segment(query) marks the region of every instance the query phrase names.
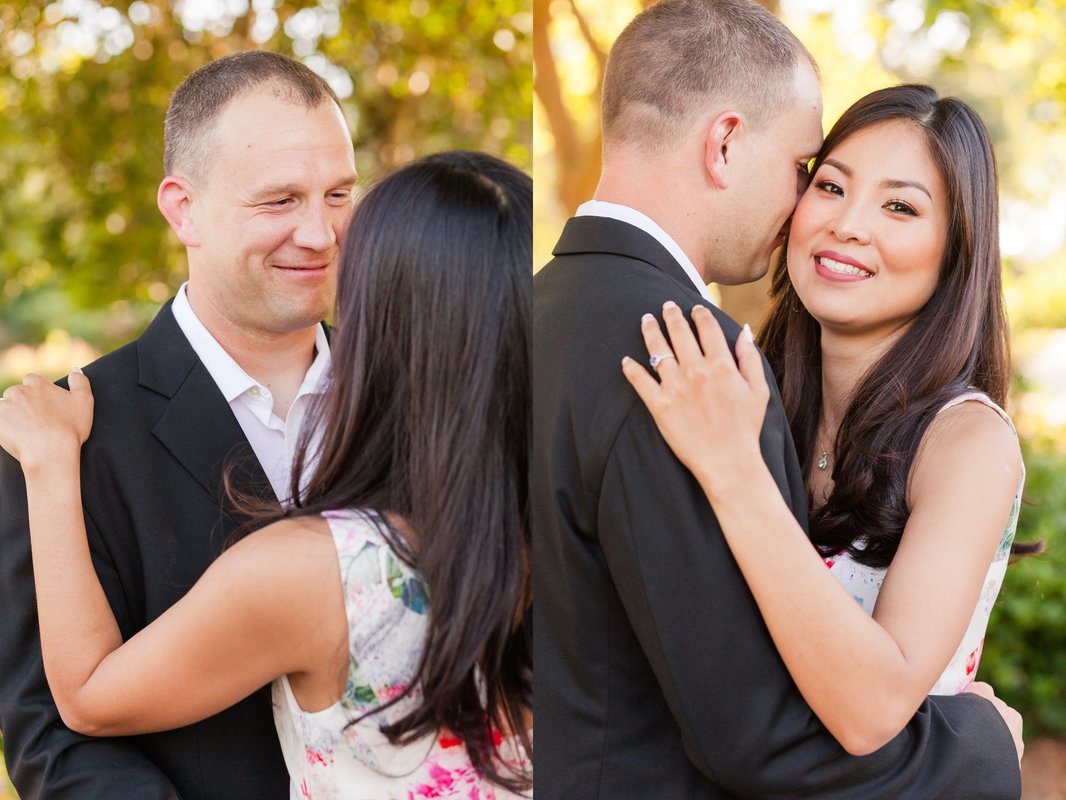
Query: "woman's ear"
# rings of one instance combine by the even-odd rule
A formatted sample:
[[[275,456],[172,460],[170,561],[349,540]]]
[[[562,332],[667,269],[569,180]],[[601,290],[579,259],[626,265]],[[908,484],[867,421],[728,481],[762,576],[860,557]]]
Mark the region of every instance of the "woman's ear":
[[[727,110],[721,112],[712,119],[707,130],[705,142],[705,169],[712,184],[718,189],[727,189],[730,183],[737,139],[743,127],[743,118],[739,112]]]
[[[201,242],[192,215],[192,204],[193,200],[191,188],[184,178],[177,176],[166,176],[160,184],[157,194],[157,204],[160,211],[177,235],[182,244],[188,247],[197,247]]]

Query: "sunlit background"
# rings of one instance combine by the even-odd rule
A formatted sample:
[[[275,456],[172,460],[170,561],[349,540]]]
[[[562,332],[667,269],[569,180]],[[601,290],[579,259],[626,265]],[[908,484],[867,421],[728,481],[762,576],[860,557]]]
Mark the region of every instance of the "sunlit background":
[[[1018,539],[1044,538],[1050,552],[1012,567],[991,624],[979,678],[991,681],[1002,695],[1024,713],[1029,744],[1026,759],[1026,800],[1066,799],[1066,587],[1066,167],[1066,3],[1061,0],[759,0],[785,22],[807,46],[820,65],[825,101],[825,130],[856,99],[876,88],[908,81],[929,82],[943,95],[958,95],[979,110],[994,139],[1001,179],[1001,245],[1017,375],[1010,410],[1021,432],[1029,474]],[[535,269],[546,262],[564,223],[579,203],[591,197],[599,171],[598,96],[604,62],[612,41],[631,18],[650,1],[534,0],[535,101],[534,105]],[[713,287],[724,307],[740,320],[757,321],[766,307],[766,283],[752,287]]]
[[[462,3],[431,0],[189,0],[173,2],[75,0],[0,2],[0,391],[32,370],[54,378],[137,336],[186,275],[184,252],[155,207],[156,190],[162,175],[163,116],[171,93],[183,77],[213,58],[241,49],[264,48],[295,56],[325,78],[342,100],[353,134],[361,186],[420,155],[451,148],[481,149],[505,158],[528,172],[532,167],[532,11],[529,0],[477,0]],[[15,797],[0,764],[0,798]]]

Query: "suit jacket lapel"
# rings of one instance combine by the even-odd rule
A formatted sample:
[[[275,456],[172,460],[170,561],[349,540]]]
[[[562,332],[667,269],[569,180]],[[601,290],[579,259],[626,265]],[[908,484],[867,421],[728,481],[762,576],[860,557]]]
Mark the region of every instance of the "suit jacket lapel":
[[[138,341],[139,386],[168,398],[169,404],[153,429],[153,434],[175,458],[213,498],[220,499],[222,468],[231,463],[240,463],[241,484],[261,496],[274,497],[269,482],[225,398],[191,347],[174,318],[168,302]]]
[[[626,222],[604,217],[582,216],[569,219],[553,252],[555,256],[598,253],[617,255],[642,261],[658,269],[675,281],[699,302],[706,302],[693,283],[690,277],[672,255],[650,234]]]

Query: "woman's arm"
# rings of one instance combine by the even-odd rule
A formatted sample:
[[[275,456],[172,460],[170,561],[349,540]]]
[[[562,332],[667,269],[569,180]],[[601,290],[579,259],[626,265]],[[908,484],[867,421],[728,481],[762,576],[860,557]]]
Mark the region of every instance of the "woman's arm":
[[[660,384],[631,359],[622,369],[649,409],[670,446],[701,483],[785,663],[808,703],[834,736],[852,754],[866,754],[882,746],[902,729],[949,661],[964,634],[1007,518],[1021,474],[1016,438],[992,410],[969,403],[946,412],[927,432],[912,472],[912,512],[898,552],[882,587],[874,617],[868,616],[831,575],[790,512],[759,454],[758,437],[768,396],[763,363],[747,331],[737,341],[738,370],[720,329],[706,308],[693,311],[702,350],[677,306],[663,310],[673,346],[672,352],[653,317],[641,323],[650,353],[677,355],[659,364]]]
[[[290,521],[270,526],[226,550],[182,600],[124,644],[92,564],[85,531],[79,476],[80,447],[91,427],[92,397],[85,376],[72,374],[70,393],[33,375],[22,386],[8,391],[0,407],[0,444],[21,462],[26,480],[33,563],[45,672],[62,719],[73,731],[100,736],[128,735],[184,726],[221,711],[280,675],[320,671],[336,651],[339,622],[346,637],[339,573],[331,538],[323,534],[321,521]]]

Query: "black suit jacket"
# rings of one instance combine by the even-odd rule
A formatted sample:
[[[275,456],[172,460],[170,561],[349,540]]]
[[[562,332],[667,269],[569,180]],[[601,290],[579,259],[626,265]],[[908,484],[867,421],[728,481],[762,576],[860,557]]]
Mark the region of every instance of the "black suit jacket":
[[[94,427],[81,455],[83,503],[94,563],[125,640],[129,638],[181,598],[223,548],[237,521],[226,513],[220,491],[223,462],[236,457],[256,491],[268,491],[268,483],[224,397],[178,327],[168,304],[139,339],[86,367],[95,398]],[[209,800],[286,800],[289,784],[273,723],[267,687],[217,716],[179,730],[122,739],[93,739],[73,733],[62,724],[48,689],[41,662],[23,479],[18,463],[0,451],[0,725],[9,772],[22,800],[160,799]]]
[[[556,257],[534,278],[533,345],[534,439],[532,460],[536,763],[537,800],[687,800],[718,798],[1018,798],[1020,775],[1008,729],[990,703],[970,695],[926,701],[905,730],[884,748],[864,758],[847,756],[813,715],[787,673],[698,483],[673,455],[620,370],[622,356],[647,358],[638,323],[646,311],[659,315],[666,299],[686,309],[704,301],[680,266],[654,238],[627,223],[594,217],[570,219],[554,252]],[[760,442],[763,456],[799,522],[807,527],[801,473],[776,385],[771,378],[771,398]],[[712,307],[732,347],[739,325]]]

